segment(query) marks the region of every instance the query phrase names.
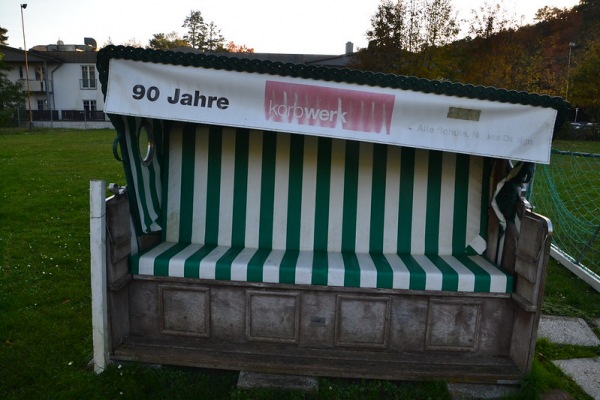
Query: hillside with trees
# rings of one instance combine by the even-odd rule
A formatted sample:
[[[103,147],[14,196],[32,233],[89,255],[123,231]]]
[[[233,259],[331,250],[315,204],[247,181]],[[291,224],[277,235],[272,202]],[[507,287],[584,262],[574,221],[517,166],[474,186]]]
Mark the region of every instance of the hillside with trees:
[[[383,0],[371,20],[372,29],[365,33],[370,44],[368,48],[360,50],[352,67],[380,72],[416,76],[431,79],[446,80],[564,97],[574,106],[582,109],[592,121],[600,121],[600,0],[581,0],[580,4],[570,9],[544,7],[537,12],[534,24],[522,25],[504,16],[498,6],[491,6],[487,3],[474,13],[469,23],[469,36],[457,40],[456,19],[449,0]],[[432,28],[437,28],[435,39],[432,35]]]

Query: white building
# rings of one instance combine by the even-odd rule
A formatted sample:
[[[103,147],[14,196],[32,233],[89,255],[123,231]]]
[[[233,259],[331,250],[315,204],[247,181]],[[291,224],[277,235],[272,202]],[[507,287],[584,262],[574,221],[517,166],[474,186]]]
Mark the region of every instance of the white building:
[[[19,124],[25,127],[29,118],[27,110],[31,109],[32,122],[35,127],[55,127],[85,129],[113,128],[104,112],[104,99],[96,71],[97,51],[96,40],[89,38],[84,38],[85,45],[66,45],[60,41],[54,45],[35,46],[27,51],[27,59],[29,78],[27,78],[25,58],[25,51],[7,46],[0,45],[0,53],[4,54],[3,61],[12,68],[7,74],[12,82],[21,81],[25,90],[28,79],[31,107],[26,99],[24,106],[25,111],[18,115]],[[331,67],[345,67],[354,58],[353,43],[347,42],[345,54],[338,55],[290,54],[255,53],[210,53],[216,55],[226,55],[235,57]],[[179,48],[175,51],[200,52],[190,48]]]
[[[104,128],[111,128],[112,126],[103,112],[104,101],[96,70],[97,48],[94,40],[86,38],[86,45],[66,45],[59,41],[56,45],[36,46],[26,52],[28,69],[26,72],[25,51],[7,46],[0,46],[0,53],[4,54],[3,61],[11,67],[6,76],[13,82],[21,81],[25,90],[29,80],[30,99],[26,100],[25,108],[29,109],[30,102],[33,125],[37,127],[59,127],[85,129]],[[26,112],[18,117],[20,125],[25,125],[30,115]]]

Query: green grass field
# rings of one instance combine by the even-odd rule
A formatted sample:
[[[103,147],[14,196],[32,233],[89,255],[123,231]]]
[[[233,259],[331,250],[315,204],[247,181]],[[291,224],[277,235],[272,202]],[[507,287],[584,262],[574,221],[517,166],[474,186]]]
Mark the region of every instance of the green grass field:
[[[449,397],[444,383],[428,382],[417,383],[328,379],[320,379],[320,391],[315,394],[263,390],[243,391],[235,388],[237,374],[233,372],[135,365],[113,365],[101,375],[94,374],[87,366],[92,354],[89,255],[89,179],[103,179],[108,182],[125,183],[121,166],[112,156],[113,131],[38,130],[32,133],[0,131],[0,398],[5,399],[282,399],[376,399],[380,398],[443,399]],[[600,295],[557,265],[551,264],[544,306],[545,312],[581,316],[587,319],[600,318]],[[540,355],[518,398],[529,399],[554,388],[560,388],[578,399],[588,398],[553,366],[548,360],[564,357],[565,349],[543,342]],[[600,349],[588,350],[597,354]]]

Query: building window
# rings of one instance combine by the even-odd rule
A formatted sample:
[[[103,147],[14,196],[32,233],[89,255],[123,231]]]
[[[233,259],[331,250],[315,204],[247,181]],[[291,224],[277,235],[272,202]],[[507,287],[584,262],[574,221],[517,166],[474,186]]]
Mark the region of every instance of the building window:
[[[35,80],[38,81],[44,81],[45,79],[44,69],[43,66],[35,66]]]
[[[45,108],[45,100],[38,100],[37,103],[37,107],[38,105],[37,109],[40,110],[44,110]]]
[[[83,106],[85,111],[88,112],[95,112],[97,109],[96,100],[83,100]]]
[[[82,78],[80,82],[80,89],[96,89],[96,77],[95,66],[91,65],[83,65],[82,68]]]
[[[19,75],[20,79],[25,79],[24,77],[25,75],[23,66],[19,66]]]

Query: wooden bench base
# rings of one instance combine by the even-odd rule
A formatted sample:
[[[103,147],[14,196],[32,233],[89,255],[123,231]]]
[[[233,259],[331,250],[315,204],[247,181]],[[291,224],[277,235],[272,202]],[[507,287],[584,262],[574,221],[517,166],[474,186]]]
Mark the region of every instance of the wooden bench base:
[[[116,303],[127,304],[121,316],[113,312],[113,318],[122,319],[113,326],[122,326],[125,318],[129,323],[128,332],[113,332],[113,361],[131,361],[284,374],[409,380],[440,379],[465,382],[514,383],[523,373],[511,359],[511,335],[516,306],[509,294],[486,294],[374,289],[317,287],[305,285],[291,285],[134,276],[130,281],[110,293]]]
[[[138,338],[130,338],[117,348],[112,358],[115,361],[128,361],[230,370],[250,370],[256,372],[297,375],[396,380],[438,380],[502,384],[516,384],[522,377],[522,373],[508,357],[469,357],[452,354],[432,354],[388,353],[373,351],[365,352],[347,351],[327,352],[315,349],[298,349],[294,350],[274,344],[249,345],[209,344],[200,345],[193,340],[182,341],[173,339],[169,341]]]

